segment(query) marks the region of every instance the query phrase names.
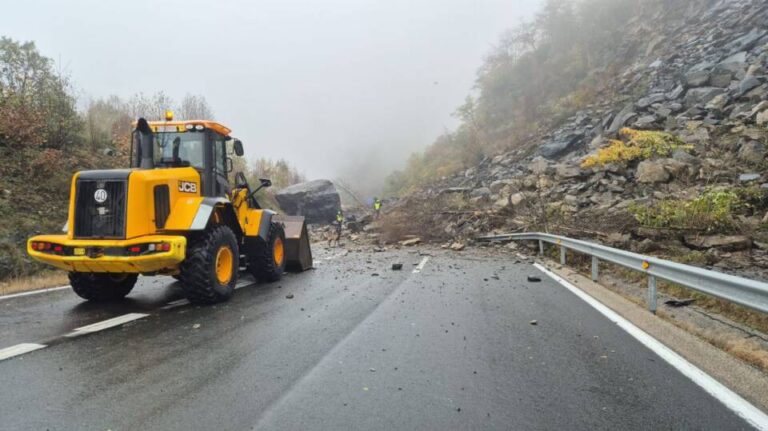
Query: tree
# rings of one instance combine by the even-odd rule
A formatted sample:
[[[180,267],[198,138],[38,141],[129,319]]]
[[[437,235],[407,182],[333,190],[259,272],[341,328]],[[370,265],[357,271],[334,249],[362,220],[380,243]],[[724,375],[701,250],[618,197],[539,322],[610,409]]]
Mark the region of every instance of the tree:
[[[151,121],[159,121],[164,119],[166,111],[173,108],[174,104],[173,100],[162,91],[159,91],[148,97],[143,93],[137,93],[130,98],[127,103],[128,111],[131,117],[135,119],[141,117]]]
[[[272,182],[275,189],[279,189],[305,181],[304,175],[298,172],[298,170],[283,159],[274,160],[266,158],[258,158],[252,162],[252,167],[251,171],[256,178],[269,178]]]
[[[121,100],[118,96],[113,95],[106,98],[100,99],[91,99],[88,103],[84,113],[86,137],[92,149],[107,148],[115,148],[125,150],[122,147],[125,142],[130,131],[130,127],[132,119],[127,104]],[[126,138],[121,137],[125,135]]]
[[[80,130],[82,123],[75,107],[76,100],[69,79],[61,72],[54,72],[52,60],[41,55],[33,42],[21,43],[6,37],[0,37],[0,108],[5,117],[0,126],[0,146],[23,146],[38,145],[59,150],[80,143]],[[22,130],[30,128],[32,124],[40,130],[33,135]]]
[[[179,119],[188,120],[214,120],[214,115],[210,106],[203,95],[197,95],[187,94],[182,100],[177,110],[176,114]]]

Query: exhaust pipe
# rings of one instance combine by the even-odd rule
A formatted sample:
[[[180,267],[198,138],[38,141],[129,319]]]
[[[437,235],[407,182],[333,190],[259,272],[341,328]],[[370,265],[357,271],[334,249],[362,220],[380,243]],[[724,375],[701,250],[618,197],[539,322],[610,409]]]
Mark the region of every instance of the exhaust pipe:
[[[154,169],[154,159],[153,155],[154,147],[154,135],[146,119],[140,117],[133,135],[133,146],[137,149],[136,154],[136,158],[133,165],[143,169]]]

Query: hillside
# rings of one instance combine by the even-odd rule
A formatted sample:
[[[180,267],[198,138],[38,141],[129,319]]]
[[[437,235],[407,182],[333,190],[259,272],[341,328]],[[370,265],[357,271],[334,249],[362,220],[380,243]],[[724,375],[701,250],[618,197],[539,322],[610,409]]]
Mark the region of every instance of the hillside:
[[[540,230],[596,239],[611,245],[767,278],[768,258],[768,177],[765,160],[768,117],[768,4],[761,0],[608,2],[594,1],[548,2],[539,17],[504,36],[478,72],[477,91],[459,111],[464,123],[454,132],[443,136],[423,154],[414,156],[406,169],[391,176],[390,186],[405,196],[389,217],[390,233],[416,233],[437,241],[463,240],[490,231]],[[589,7],[606,6],[603,14],[588,14]],[[573,36],[563,40],[564,30]]]

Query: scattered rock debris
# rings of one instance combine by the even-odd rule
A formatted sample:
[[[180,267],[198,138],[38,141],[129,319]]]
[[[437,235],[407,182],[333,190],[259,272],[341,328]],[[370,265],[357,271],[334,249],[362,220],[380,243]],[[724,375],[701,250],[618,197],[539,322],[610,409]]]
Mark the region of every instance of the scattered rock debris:
[[[675,307],[676,308],[688,306],[694,303],[696,299],[687,299],[683,300],[669,300],[665,301],[665,304],[671,307]]]
[[[421,238],[412,238],[400,242],[400,245],[405,246],[413,246],[418,244],[421,243]]]

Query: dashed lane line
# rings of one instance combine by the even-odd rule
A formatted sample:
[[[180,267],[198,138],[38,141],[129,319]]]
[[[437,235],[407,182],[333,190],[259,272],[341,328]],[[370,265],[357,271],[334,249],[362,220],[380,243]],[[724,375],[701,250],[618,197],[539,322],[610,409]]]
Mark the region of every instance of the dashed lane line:
[[[150,314],[140,313],[129,313],[123,315],[77,328],[66,334],[48,341],[55,343],[66,338],[73,338],[101,331],[118,326],[140,319],[150,316]],[[47,347],[47,344],[29,343],[23,343],[0,349],[0,361]],[[166,310],[190,304],[189,299],[181,299],[171,302],[160,308],[160,310]],[[27,292],[19,294],[0,297],[0,299],[19,296],[24,296],[39,293],[46,291],[59,290],[71,287],[69,286],[61,286],[61,287],[46,289],[41,291]],[[244,280],[237,283],[236,289],[255,284],[254,280]]]
[[[535,267],[566,288],[614,323],[673,367],[754,427],[761,430],[768,430],[768,416],[759,409],[675,352],[671,349],[618,314],[605,305],[561,277],[550,271],[536,262]]]
[[[117,326],[149,316],[149,314],[139,313],[129,313],[124,315],[123,315],[99,322],[74,329],[72,332],[64,335],[66,337],[76,337],[100,331]]]
[[[319,266],[324,262],[332,260],[346,255],[349,253],[347,249],[345,251],[337,253],[336,254],[325,257],[320,257],[318,258],[313,260],[313,267],[315,267]]]
[[[72,286],[66,284],[65,286],[61,286],[43,289],[25,292],[16,293],[12,294],[4,295],[0,296],[0,300],[9,299],[39,294],[68,289]]]
[[[236,284],[235,289],[239,289],[243,287],[249,286],[255,284],[256,282],[252,280],[247,280],[243,281],[240,281]]]
[[[33,343],[22,343],[2,349],[0,349],[0,361],[27,353],[47,347],[46,345]]]
[[[162,310],[168,310],[179,307],[191,304],[189,300],[184,298],[178,300],[172,301],[163,306],[158,309]],[[255,284],[255,281],[251,280],[245,280],[243,281],[239,281],[235,288],[235,289],[239,289],[245,287]]]
[[[425,256],[420,262],[417,266],[412,272],[413,273],[419,273],[422,271],[429,259],[429,256]]]
[[[182,299],[174,301],[173,301],[160,308],[162,310],[167,310],[182,306],[184,306],[190,304],[190,301],[187,299]]]

